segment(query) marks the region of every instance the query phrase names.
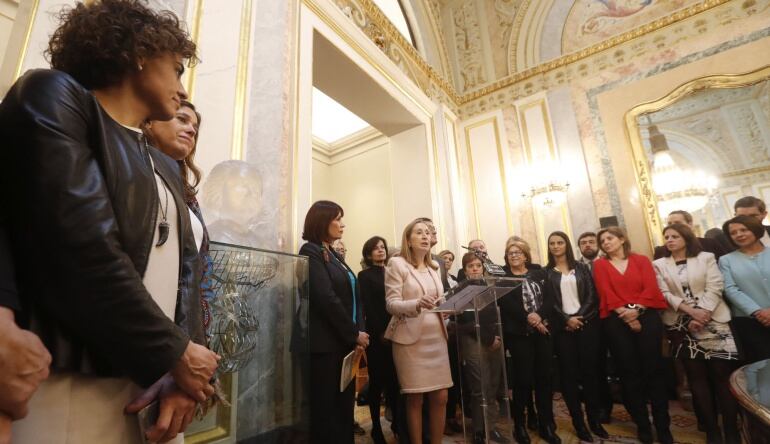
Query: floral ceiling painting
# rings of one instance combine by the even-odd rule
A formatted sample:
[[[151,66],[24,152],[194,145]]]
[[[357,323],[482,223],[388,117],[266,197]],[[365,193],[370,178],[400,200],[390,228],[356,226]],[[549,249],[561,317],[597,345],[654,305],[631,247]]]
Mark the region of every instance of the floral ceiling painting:
[[[675,11],[698,2],[698,0],[576,0],[570,11],[564,26],[562,36],[562,53],[565,54],[585,48],[670,14]]]

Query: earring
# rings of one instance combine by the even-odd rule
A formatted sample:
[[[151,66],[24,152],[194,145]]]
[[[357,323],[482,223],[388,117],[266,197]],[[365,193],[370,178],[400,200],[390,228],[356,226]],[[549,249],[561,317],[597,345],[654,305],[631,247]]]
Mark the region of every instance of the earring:
[[[138,66],[138,70],[141,71],[143,70],[143,66],[140,64],[136,65]]]

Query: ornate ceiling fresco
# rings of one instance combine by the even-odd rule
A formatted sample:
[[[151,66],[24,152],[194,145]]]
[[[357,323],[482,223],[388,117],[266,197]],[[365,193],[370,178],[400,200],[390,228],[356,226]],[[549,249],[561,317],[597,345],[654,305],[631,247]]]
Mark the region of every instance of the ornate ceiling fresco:
[[[653,54],[693,37],[713,39],[715,29],[743,19],[770,14],[770,0],[574,0],[409,0],[402,0],[412,11],[419,12],[420,22],[416,24],[423,35],[430,33],[433,39],[423,38],[416,49],[401,36],[370,0],[334,0],[344,13],[430,97],[437,98],[465,118],[514,99],[573,80],[592,76],[611,68],[616,69]],[[426,61],[425,52],[430,51],[432,64]]]
[[[562,41],[562,54],[573,52],[603,41],[664,16],[668,15],[684,7],[697,3],[699,0],[576,0],[570,10],[567,19],[563,24]]]

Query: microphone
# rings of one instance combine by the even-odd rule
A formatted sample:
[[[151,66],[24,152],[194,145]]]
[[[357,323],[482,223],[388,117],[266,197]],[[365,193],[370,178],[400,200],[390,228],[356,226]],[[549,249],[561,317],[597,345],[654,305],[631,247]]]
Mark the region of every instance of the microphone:
[[[484,268],[487,273],[494,276],[505,276],[505,272],[503,268],[490,260],[487,253],[478,249],[474,248],[470,248],[467,246],[460,246],[462,248],[474,253],[481,261]]]

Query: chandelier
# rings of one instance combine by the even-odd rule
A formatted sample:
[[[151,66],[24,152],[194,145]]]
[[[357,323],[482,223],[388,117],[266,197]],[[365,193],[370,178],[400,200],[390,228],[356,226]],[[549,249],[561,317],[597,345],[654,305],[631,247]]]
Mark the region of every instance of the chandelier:
[[[677,210],[684,210],[690,212],[698,211],[706,206],[718,184],[718,179],[702,170],[682,168],[676,161],[667,143],[665,135],[661,133],[657,126],[652,124],[648,115],[648,123],[649,139],[653,156],[651,173],[653,189],[657,197],[660,213],[665,215]]]

